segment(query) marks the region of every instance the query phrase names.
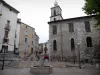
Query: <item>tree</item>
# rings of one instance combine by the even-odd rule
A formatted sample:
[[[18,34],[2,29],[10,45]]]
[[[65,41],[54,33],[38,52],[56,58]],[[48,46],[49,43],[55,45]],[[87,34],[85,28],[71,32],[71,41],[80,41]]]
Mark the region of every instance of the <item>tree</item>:
[[[96,27],[100,27],[100,0],[85,0],[85,4],[83,8],[83,9],[87,15],[95,15],[95,20],[96,18],[97,22],[95,25]]]

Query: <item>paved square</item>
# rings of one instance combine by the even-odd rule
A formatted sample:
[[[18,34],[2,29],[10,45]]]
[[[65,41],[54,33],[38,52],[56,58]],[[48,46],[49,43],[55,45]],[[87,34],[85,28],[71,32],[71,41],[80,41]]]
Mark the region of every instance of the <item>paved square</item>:
[[[85,69],[71,68],[54,68],[53,71],[53,73],[49,75],[100,75],[100,70],[93,70]],[[1,69],[0,71],[0,75],[34,75],[30,73],[30,68],[24,68],[22,69],[6,69],[2,71]]]

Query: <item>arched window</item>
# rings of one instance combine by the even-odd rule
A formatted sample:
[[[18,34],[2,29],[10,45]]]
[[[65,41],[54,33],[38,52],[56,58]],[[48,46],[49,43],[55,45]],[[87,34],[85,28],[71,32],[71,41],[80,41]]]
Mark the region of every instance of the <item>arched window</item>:
[[[91,37],[87,37],[86,39],[87,45],[87,47],[92,47],[92,38]]]
[[[57,44],[55,39],[53,42],[53,50],[56,51],[57,49]]]
[[[54,9],[54,16],[56,16],[56,11]]]
[[[74,39],[72,37],[71,42],[71,50],[75,50],[75,48]]]
[[[57,34],[57,28],[54,24],[53,29],[53,34]]]
[[[54,18],[54,21],[56,21],[56,18]]]

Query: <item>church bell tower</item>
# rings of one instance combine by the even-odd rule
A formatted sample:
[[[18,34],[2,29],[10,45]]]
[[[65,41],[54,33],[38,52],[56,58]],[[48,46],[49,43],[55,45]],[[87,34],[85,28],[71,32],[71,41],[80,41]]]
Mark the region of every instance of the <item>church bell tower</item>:
[[[62,20],[63,19],[62,14],[62,10],[58,4],[57,0],[56,2],[55,0],[54,7],[51,8],[51,14],[50,21]]]

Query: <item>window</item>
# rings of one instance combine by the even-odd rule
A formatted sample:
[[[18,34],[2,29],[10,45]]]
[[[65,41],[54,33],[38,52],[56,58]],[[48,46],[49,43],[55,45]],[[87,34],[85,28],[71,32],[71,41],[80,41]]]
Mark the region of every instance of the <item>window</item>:
[[[33,42],[32,40],[32,44],[33,46]]]
[[[72,37],[71,42],[71,50],[75,50],[75,48],[74,39]]]
[[[55,39],[53,42],[53,50],[56,51],[57,49],[57,44]]]
[[[10,25],[10,21],[8,19],[7,21],[7,25]]]
[[[31,53],[33,53],[33,48],[31,48]]]
[[[24,32],[27,37],[28,33],[26,29]]]
[[[54,16],[56,16],[56,11],[54,9]]]
[[[8,31],[5,31],[5,38],[8,38]]]
[[[91,37],[87,37],[86,39],[87,45],[87,47],[92,47],[92,38]]]
[[[4,37],[3,42],[4,43],[6,43],[10,40],[9,39],[5,39]]]
[[[69,24],[69,32],[74,32],[74,28],[73,23],[69,23],[68,26]]]
[[[89,21],[85,21],[84,24],[85,24],[85,28],[86,32],[91,32],[90,23]]]
[[[7,20],[7,24],[5,25],[5,29],[8,30],[10,30],[10,22],[11,21]]]
[[[57,27],[55,26],[53,26],[53,34],[57,34]]]
[[[54,18],[54,21],[56,21],[56,18]]]
[[[27,38],[25,38],[25,42],[27,42]]]

